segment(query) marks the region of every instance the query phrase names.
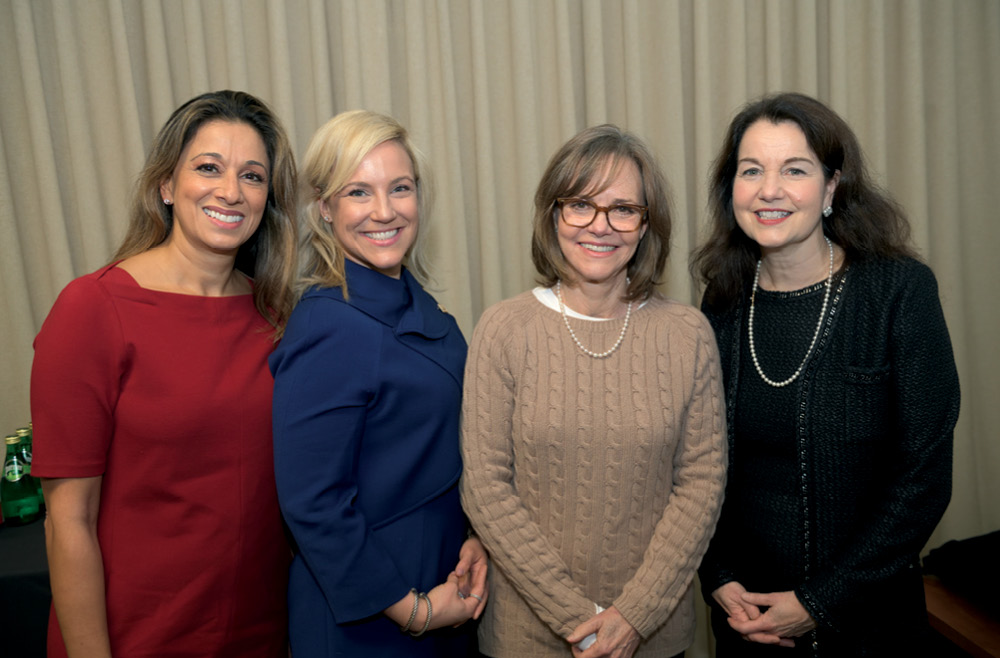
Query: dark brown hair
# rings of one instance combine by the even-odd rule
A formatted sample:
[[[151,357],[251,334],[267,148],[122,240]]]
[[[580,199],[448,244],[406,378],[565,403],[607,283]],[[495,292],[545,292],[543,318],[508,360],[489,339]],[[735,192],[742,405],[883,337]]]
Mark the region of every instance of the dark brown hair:
[[[706,300],[710,305],[726,307],[738,299],[746,282],[752,277],[760,252],[758,245],[744,234],[737,224],[733,210],[732,197],[741,141],[747,129],[759,120],[773,123],[792,122],[801,129],[811,150],[817,155],[827,182],[839,170],[840,176],[833,198],[831,216],[822,219],[824,233],[845,250],[845,264],[872,258],[897,258],[916,255],[909,245],[910,227],[904,211],[890,196],[872,181],[855,134],[839,115],[818,100],[798,93],[782,93],[764,97],[745,106],[732,121],[711,172],[709,195],[709,237],[692,255],[691,270],[695,277],[708,285]]]
[[[559,245],[556,224],[558,208],[557,199],[561,197],[591,196],[600,192],[611,184],[625,162],[634,162],[640,175],[645,204],[648,208],[646,220],[648,227],[627,267],[629,282],[623,301],[641,300],[651,295],[664,268],[669,251],[672,220],[666,180],[655,158],[639,138],[613,125],[607,124],[584,129],[561,147],[550,160],[535,194],[535,209],[532,242],[532,257],[541,284],[550,287],[569,277],[569,267]]]

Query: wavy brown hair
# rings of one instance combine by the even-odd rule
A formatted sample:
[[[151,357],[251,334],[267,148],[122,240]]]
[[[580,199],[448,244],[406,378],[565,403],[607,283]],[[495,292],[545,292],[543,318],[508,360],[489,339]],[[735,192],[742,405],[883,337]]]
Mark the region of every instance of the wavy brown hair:
[[[532,244],[532,259],[539,276],[539,283],[548,287],[554,286],[557,281],[571,278],[570,268],[559,246],[556,223],[559,211],[557,199],[562,197],[593,196],[611,185],[625,162],[634,162],[640,175],[645,204],[648,208],[646,220],[648,227],[627,267],[629,282],[623,301],[636,301],[649,297],[659,283],[669,253],[672,222],[669,195],[666,180],[654,156],[638,137],[611,124],[606,124],[584,129],[561,147],[551,158],[536,191]]]
[[[253,296],[256,309],[275,329],[275,339],[280,338],[293,305],[291,286],[295,275],[297,231],[296,226],[297,176],[293,154],[285,131],[277,118],[264,102],[245,92],[224,90],[203,94],[188,101],[174,111],[156,136],[134,189],[128,226],[125,237],[111,261],[118,261],[143,252],[164,242],[173,228],[173,208],[163,203],[159,185],[171,177],[184,149],[205,123],[218,120],[251,125],[264,142],[270,166],[267,203],[258,230],[238,249],[235,267],[254,280]]]
[[[708,286],[705,299],[709,305],[723,308],[731,305],[739,298],[747,281],[752,278],[760,252],[759,246],[739,229],[733,210],[732,197],[741,141],[747,129],[759,120],[773,123],[792,122],[802,130],[809,146],[821,164],[826,182],[839,170],[840,177],[833,196],[831,216],[822,218],[824,233],[845,250],[845,264],[872,258],[916,257],[910,243],[910,226],[904,211],[889,195],[874,183],[867,169],[863,153],[854,133],[842,118],[819,100],[797,93],[781,93],[764,97],[746,105],[730,123],[725,139],[712,167],[709,194],[709,238],[692,253],[691,270],[693,275]]]

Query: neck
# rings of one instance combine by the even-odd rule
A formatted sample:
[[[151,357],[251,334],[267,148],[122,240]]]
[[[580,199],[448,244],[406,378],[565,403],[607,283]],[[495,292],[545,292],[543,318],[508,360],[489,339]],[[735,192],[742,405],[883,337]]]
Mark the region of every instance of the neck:
[[[170,291],[209,297],[229,296],[248,292],[249,286],[245,278],[235,270],[235,254],[191,253],[168,243],[162,246],[153,248],[148,252],[158,266],[157,287]]]
[[[585,316],[601,318],[614,318],[624,316],[628,305],[622,300],[627,287],[627,279],[623,272],[622,275],[611,281],[596,283],[584,281],[561,281],[561,292],[566,307]]]
[[[775,291],[792,291],[801,289],[827,279],[830,265],[830,252],[826,241],[820,236],[819,243],[811,242],[808,246],[804,245],[795,252],[763,250],[759,281],[760,288]],[[838,268],[843,259],[843,251],[834,244],[834,271]]]

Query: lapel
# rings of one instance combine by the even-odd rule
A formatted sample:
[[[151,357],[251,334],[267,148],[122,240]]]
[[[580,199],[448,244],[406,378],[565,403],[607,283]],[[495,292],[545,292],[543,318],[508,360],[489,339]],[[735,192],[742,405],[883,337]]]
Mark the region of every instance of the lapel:
[[[466,354],[466,344],[454,319],[442,310],[432,296],[427,293],[404,267],[399,280],[395,279],[347,260],[345,266],[349,299],[348,304],[390,328],[399,342],[434,362],[450,374],[461,390]],[[338,298],[341,289],[335,288]]]

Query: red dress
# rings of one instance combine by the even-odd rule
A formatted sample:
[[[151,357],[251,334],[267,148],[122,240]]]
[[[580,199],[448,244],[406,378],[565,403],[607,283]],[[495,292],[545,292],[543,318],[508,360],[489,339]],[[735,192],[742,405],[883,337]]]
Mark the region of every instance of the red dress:
[[[34,446],[33,473],[43,477],[103,476],[98,531],[105,572],[108,623],[113,655],[135,657],[229,656],[271,658],[287,655],[286,586],[290,552],[283,535],[274,482],[271,418],[272,379],[266,365],[272,346],[270,329],[257,312],[249,295],[216,298],[167,293],[141,288],[127,272],[112,265],[71,282],[59,297],[36,339],[31,388]],[[66,656],[54,611],[50,617],[48,657]]]

